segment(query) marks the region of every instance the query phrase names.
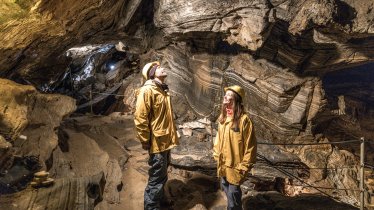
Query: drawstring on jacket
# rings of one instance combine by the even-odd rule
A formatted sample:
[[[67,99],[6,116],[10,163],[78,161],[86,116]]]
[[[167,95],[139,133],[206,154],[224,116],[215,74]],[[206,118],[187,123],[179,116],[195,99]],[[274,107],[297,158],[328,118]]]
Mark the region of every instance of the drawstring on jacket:
[[[163,91],[168,92],[169,90],[168,85],[164,83],[159,83],[158,81],[154,80],[154,81]]]

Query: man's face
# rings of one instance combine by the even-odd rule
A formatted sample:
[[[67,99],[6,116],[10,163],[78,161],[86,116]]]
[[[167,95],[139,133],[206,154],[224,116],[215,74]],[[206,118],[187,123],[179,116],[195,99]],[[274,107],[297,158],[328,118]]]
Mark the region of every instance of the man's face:
[[[160,67],[157,68],[155,72],[155,77],[160,78],[165,78],[167,77],[167,73],[165,69],[164,68],[160,66]]]
[[[223,99],[223,104],[224,104],[230,107],[231,106],[232,106],[234,99],[234,95],[235,93],[233,91],[229,90],[228,91],[227,90]]]

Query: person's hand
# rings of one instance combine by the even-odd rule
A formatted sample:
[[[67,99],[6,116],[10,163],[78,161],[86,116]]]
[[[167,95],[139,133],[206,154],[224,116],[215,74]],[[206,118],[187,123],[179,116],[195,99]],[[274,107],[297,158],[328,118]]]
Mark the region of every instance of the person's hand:
[[[142,143],[142,149],[147,150],[151,149],[150,148],[150,145],[148,143],[144,143],[143,145]]]
[[[246,176],[247,171],[241,170],[240,169],[239,173],[244,176],[245,174]]]
[[[246,175],[246,173],[247,171],[239,169],[236,168],[235,170],[241,175]]]

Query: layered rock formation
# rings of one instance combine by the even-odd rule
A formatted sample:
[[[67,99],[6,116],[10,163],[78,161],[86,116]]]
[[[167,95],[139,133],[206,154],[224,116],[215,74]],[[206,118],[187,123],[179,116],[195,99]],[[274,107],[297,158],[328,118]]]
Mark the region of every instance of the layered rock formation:
[[[254,122],[259,141],[270,143],[297,143],[342,141],[356,139],[363,136],[370,142],[373,138],[373,85],[372,72],[374,56],[374,5],[373,1],[335,0],[291,0],[219,1],[211,2],[196,0],[185,2],[162,0],[149,2],[140,0],[122,1],[63,1],[43,1],[24,4],[9,2],[5,8],[15,8],[1,19],[0,42],[0,76],[26,84],[33,84],[38,90],[67,93],[82,102],[82,109],[100,101],[91,100],[90,90],[108,94],[117,93],[125,95],[109,99],[93,108],[97,114],[114,111],[131,111],[134,107],[134,90],[141,85],[139,70],[148,61],[159,60],[169,71],[168,81],[173,95],[174,111],[179,125],[204,118],[210,121],[204,127],[193,131],[186,129],[183,147],[174,151],[174,164],[186,167],[196,166],[210,168],[215,164],[207,154],[214,134],[215,120],[219,114],[224,86],[235,84],[243,86],[246,91],[245,106]],[[358,144],[338,146],[325,145],[306,147],[271,147],[261,146],[258,153],[274,163],[292,161],[303,162],[302,169],[308,171],[306,176],[304,172],[292,178],[297,180],[303,178],[313,185],[326,187],[349,188],[357,189],[357,167],[340,170],[330,169],[338,166],[358,166]],[[18,137],[20,133],[29,136],[38,129],[23,131],[27,124],[20,112],[16,111],[17,120],[0,119],[6,126],[0,128],[1,134],[8,140]],[[356,203],[358,196],[354,191],[326,191],[329,195],[333,194],[350,203]],[[115,61],[115,71],[108,71],[108,65],[122,50],[114,47],[120,40],[127,46],[126,55]],[[42,156],[44,160],[50,156],[53,146],[43,149]],[[373,158],[368,154],[366,161],[373,165]],[[300,192],[310,192],[310,188],[301,188]],[[25,93],[21,93],[21,100],[30,96]],[[274,155],[278,150],[288,155]],[[17,110],[25,110],[24,106],[17,106]],[[53,128],[57,126],[58,122],[51,122]],[[64,158],[75,160],[74,156]],[[9,100],[4,100],[4,104],[9,104]],[[118,105],[124,101],[126,106]]]

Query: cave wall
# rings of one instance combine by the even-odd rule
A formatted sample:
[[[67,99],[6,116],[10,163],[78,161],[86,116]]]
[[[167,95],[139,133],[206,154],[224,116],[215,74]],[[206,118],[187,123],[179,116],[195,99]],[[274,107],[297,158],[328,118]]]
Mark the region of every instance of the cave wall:
[[[50,158],[51,154],[58,144],[58,138],[56,130],[60,125],[61,120],[76,110],[75,100],[67,96],[55,94],[41,94],[32,86],[21,85],[5,79],[0,79],[0,93],[1,97],[0,104],[0,135],[11,144],[0,147],[0,165],[1,171],[7,170],[12,166],[13,162],[12,156],[32,156],[37,158],[40,162],[41,166],[45,168],[45,161]]]
[[[335,0],[269,0],[244,1],[240,0],[207,2],[200,0],[181,2],[170,0],[157,0],[150,2],[142,0],[116,1],[56,1],[32,1],[28,4],[8,1],[3,10],[6,15],[0,21],[0,71],[0,77],[35,86],[39,90],[56,84],[76,60],[67,54],[71,48],[98,45],[112,45],[121,41],[128,47],[127,52],[139,56],[139,65],[132,72],[133,77],[120,88],[128,112],[134,105],[133,90],[141,85],[140,70],[145,63],[158,59],[169,71],[168,81],[172,91],[176,117],[179,123],[205,117],[214,122],[218,115],[224,86],[238,84],[245,88],[247,95],[245,99],[246,109],[253,119],[260,141],[287,143],[298,141],[337,141],[365,135],[369,141],[373,139],[372,116],[373,105],[372,100],[373,85],[370,78],[374,54],[374,5],[373,1]],[[296,154],[311,168],[321,161],[324,167],[342,157],[350,161],[357,152],[356,148],[340,148],[343,152],[328,147],[328,153],[318,155],[318,150],[290,151]],[[328,184],[336,183],[344,176],[338,173],[324,174],[316,171],[314,181],[327,180]],[[352,78],[356,74],[368,80],[363,87],[360,80],[344,81]],[[351,181],[357,179],[357,174],[352,172]],[[129,74],[123,74],[121,79],[128,79]],[[323,158],[306,158],[315,155]],[[345,73],[348,67],[352,73]]]

